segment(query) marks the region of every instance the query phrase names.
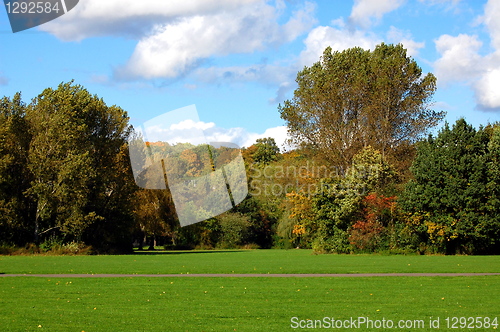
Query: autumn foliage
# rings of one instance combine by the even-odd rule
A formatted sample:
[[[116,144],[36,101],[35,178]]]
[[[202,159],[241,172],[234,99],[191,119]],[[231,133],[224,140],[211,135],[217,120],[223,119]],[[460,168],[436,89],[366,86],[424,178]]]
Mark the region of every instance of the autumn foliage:
[[[372,251],[378,248],[384,232],[393,222],[394,212],[396,208],[396,196],[388,197],[375,193],[371,193],[365,197],[362,203],[363,209],[362,219],[355,222],[352,226],[349,237],[350,243],[358,249],[363,250],[368,250]]]

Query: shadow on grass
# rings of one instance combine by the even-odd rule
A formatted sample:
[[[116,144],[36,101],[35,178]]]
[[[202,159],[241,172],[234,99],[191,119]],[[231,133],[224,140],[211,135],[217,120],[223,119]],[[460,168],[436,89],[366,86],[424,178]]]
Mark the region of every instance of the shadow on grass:
[[[132,255],[171,255],[192,254],[200,254],[221,253],[226,253],[243,252],[240,250],[172,250],[168,251],[162,250],[142,250],[144,251],[135,250]]]

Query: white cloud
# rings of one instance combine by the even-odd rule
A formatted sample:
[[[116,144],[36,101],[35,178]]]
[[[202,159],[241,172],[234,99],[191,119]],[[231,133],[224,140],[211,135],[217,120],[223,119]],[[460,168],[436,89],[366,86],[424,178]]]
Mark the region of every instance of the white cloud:
[[[227,129],[218,127],[214,127],[204,131],[208,142],[231,142],[236,144],[241,147],[248,147],[254,144],[257,139],[270,137],[274,138],[277,145],[282,151],[286,150],[290,150],[290,146],[287,143],[288,136],[287,131],[287,127],[283,126],[278,126],[276,127],[268,128],[262,134],[250,132],[245,129],[240,127]]]
[[[477,36],[473,36],[461,34],[455,37],[448,35],[441,35],[435,42],[436,48],[441,57],[434,63],[435,71],[439,84],[446,84],[450,82],[463,81],[474,79],[482,73],[484,63],[478,52],[482,45]]]
[[[408,55],[413,57],[417,56],[421,48],[425,47],[425,42],[417,42],[413,40],[410,32],[401,30],[393,26],[392,25],[387,33],[387,40],[392,43],[401,43],[407,50]]]
[[[282,152],[291,150],[291,146],[287,142],[289,138],[287,128],[286,126],[277,126],[279,127],[268,128],[265,132],[261,134],[253,133],[249,133],[246,140],[242,143],[244,147],[248,147],[255,143],[257,139],[270,137],[274,138],[275,142]]]
[[[497,51],[500,51],[500,19],[499,21],[500,13],[500,1],[496,0],[489,0],[486,5],[484,11],[483,22],[487,27],[490,34],[492,45]]]
[[[167,142],[170,144],[186,143],[190,143],[195,145],[202,144],[206,144],[207,142],[202,130],[196,127],[190,126],[186,127],[186,123],[177,125],[173,125],[168,128],[166,128],[160,124],[155,125],[151,125],[144,128],[143,134],[148,142]],[[199,126],[205,125],[204,123],[200,123]]]
[[[370,28],[373,24],[378,24],[384,14],[388,13],[395,10],[401,6],[404,2],[404,0],[355,0],[355,3],[352,9],[349,19],[350,23],[363,28],[366,29]]]
[[[190,143],[195,145],[213,142],[227,142],[234,143],[241,147],[248,147],[255,143],[258,138],[273,137],[278,145],[281,149],[289,150],[290,146],[286,142],[288,138],[287,127],[283,126],[268,128],[262,134],[247,131],[245,128],[237,127],[228,129],[216,126],[213,122],[194,121],[191,119],[187,119],[166,127],[160,123],[151,124],[140,130],[149,142],[167,142],[171,144],[186,143]]]
[[[172,124],[169,129],[173,131],[179,130],[187,130],[192,129],[207,130],[207,129],[215,127],[215,123],[212,122],[206,123],[202,121],[198,121],[196,122],[190,119],[188,119],[176,124]]]
[[[500,69],[491,69],[486,72],[474,85],[474,89],[479,108],[483,110],[496,110],[500,108]]]
[[[185,17],[169,23],[157,25],[153,32],[140,40],[127,64],[114,71],[117,78],[126,79],[144,78],[148,79],[159,78],[175,78],[185,74],[207,59],[213,56],[223,56],[236,53],[250,53],[258,50],[262,50],[271,45],[276,45],[293,40],[310,28],[314,22],[312,15],[313,6],[309,4],[302,10],[295,13],[293,17],[284,25],[278,25],[279,11],[274,7],[262,1],[237,8],[230,11],[220,11],[210,14]]]
[[[340,51],[357,46],[366,49],[374,49],[381,41],[378,37],[371,33],[358,30],[338,29],[328,26],[319,26],[311,31],[304,42],[306,47],[300,56],[300,66],[298,67],[308,66],[317,61],[322,54],[326,47],[330,46],[333,51]]]
[[[478,104],[478,108],[487,111],[500,111],[500,71],[499,67],[500,61],[500,22],[497,17],[500,17],[500,1],[496,0],[489,0],[486,5],[484,11],[483,22],[488,29],[491,41],[491,46],[495,49],[492,53],[483,57],[484,69],[480,78],[473,86]]]
[[[244,143],[249,134],[244,128],[239,127],[226,129],[227,128],[214,127],[204,132],[206,136],[207,142],[229,142],[234,143],[243,148],[243,143]]]
[[[171,79],[181,77],[208,59],[238,53],[249,53],[292,41],[310,29],[315,23],[314,12],[316,7],[314,3],[307,1],[297,6],[298,10],[294,11],[285,23],[281,23],[288,17],[283,17],[288,1],[280,0],[271,1],[267,0],[144,0],[139,2],[132,0],[89,0],[82,2],[67,14],[39,27],[65,41],[78,41],[90,37],[111,35],[129,38],[138,41],[134,51],[127,63],[115,68],[114,78],[125,80],[165,78]]]
[[[500,111],[500,71],[499,67],[500,61],[500,24],[497,19],[500,14],[500,4],[498,0],[491,0],[486,4],[484,15],[476,19],[476,23],[483,24],[487,27],[490,37],[493,50],[491,53],[484,55],[480,53],[483,44],[476,35],[472,35],[461,34],[455,37],[448,35],[443,35],[435,40],[436,48],[441,56],[434,64],[436,74],[439,84],[446,84],[452,82],[461,82],[470,86],[474,92],[477,108],[484,111]]]
[[[143,0],[139,1],[133,0],[83,0],[72,10],[63,16],[39,27],[40,29],[48,32],[65,41],[78,41],[89,37],[113,35],[132,37],[141,37],[149,33],[151,28],[158,24],[173,22],[179,18],[225,11],[229,11],[252,4],[262,2],[262,0],[171,0],[167,1],[157,0]]]
[[[375,46],[384,41],[391,43],[401,43],[407,50],[409,56],[416,56],[421,48],[425,47],[425,43],[413,40],[411,33],[392,26],[386,34],[385,40],[376,34],[367,30],[374,24],[379,23],[383,16],[388,13],[397,9],[404,4],[405,0],[384,0],[380,1],[366,0],[356,0],[352,9],[350,16],[346,22],[343,18],[339,18],[332,21],[332,26],[319,26],[310,31],[306,39],[304,40],[305,48],[300,55],[299,68],[310,65],[319,59],[326,47],[330,46],[333,51],[342,51],[349,48],[356,47],[373,50]]]

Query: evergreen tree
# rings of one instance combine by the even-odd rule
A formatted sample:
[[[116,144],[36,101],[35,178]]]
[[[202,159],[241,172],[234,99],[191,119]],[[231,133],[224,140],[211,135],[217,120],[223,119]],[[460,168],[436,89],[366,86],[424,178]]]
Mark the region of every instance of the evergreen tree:
[[[451,129],[446,125],[435,138],[431,136],[418,145],[417,156],[411,169],[415,178],[408,183],[401,199],[402,208],[410,214],[414,229],[420,236],[420,242],[429,242],[434,251],[446,253],[487,253],[497,246],[497,239],[499,234],[498,209],[498,191],[494,188],[497,181],[495,159],[498,153],[498,128],[490,141],[490,134],[483,128],[476,130],[463,119],[459,119]]]

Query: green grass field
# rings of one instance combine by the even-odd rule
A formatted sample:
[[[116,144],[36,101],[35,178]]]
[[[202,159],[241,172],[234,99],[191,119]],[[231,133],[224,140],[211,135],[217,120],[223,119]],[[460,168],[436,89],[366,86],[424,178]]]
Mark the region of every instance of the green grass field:
[[[365,317],[374,321],[390,320],[397,324],[401,320],[408,321],[423,320],[424,327],[402,329],[406,331],[436,331],[429,326],[429,319],[440,319],[440,330],[446,330],[446,317],[500,317],[498,302],[500,295],[500,276],[476,276],[472,277],[375,277],[343,278],[211,278],[108,278],[22,277],[0,278],[0,331],[294,331],[291,318],[321,320],[325,317],[345,320],[352,318]],[[249,251],[201,252],[151,255],[111,256],[30,256],[0,257],[0,273],[233,273],[343,273],[372,272],[499,272],[499,258],[491,256],[376,256],[313,255],[304,250],[259,250]],[[380,330],[401,330],[396,327],[392,329],[377,329],[358,326],[357,331]],[[495,330],[491,325],[489,329],[472,329],[478,331]],[[470,330],[458,328],[449,330],[461,331]]]
[[[10,274],[15,273],[31,274],[42,273],[86,273],[93,274],[110,273],[129,274],[226,273],[285,273],[289,274],[298,273],[376,273],[451,272],[500,272],[500,257],[496,256],[416,256],[348,255],[315,255],[309,250],[229,250],[225,251],[149,252],[132,255],[108,256],[0,256],[0,273]]]

